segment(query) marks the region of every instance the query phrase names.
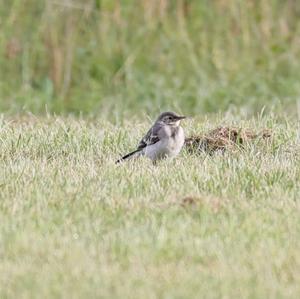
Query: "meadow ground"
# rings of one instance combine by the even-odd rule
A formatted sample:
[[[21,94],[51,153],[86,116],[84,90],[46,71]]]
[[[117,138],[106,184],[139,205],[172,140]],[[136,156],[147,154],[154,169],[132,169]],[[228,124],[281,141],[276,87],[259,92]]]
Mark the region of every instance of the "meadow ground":
[[[60,1],[54,0],[0,1],[0,111],[6,116],[0,116],[0,298],[289,298],[300,298],[300,167],[299,158],[300,72],[300,7],[298,1],[265,0],[261,1],[220,0],[213,1],[173,0],[112,1],[108,0]],[[154,167],[146,158],[116,166],[113,161],[133,149],[149,125],[146,115],[153,116],[165,109],[198,116],[184,125],[188,134],[202,133],[221,125],[233,125],[260,131],[268,127],[273,135],[267,140],[255,140],[240,150],[212,156],[182,154],[176,160],[163,162]]]
[[[184,151],[175,161],[163,161],[154,167],[146,158],[116,166],[114,160],[133,148],[150,123],[137,120],[114,125],[108,122],[83,119],[27,116],[14,118],[2,117],[0,129],[0,239],[0,298],[233,298],[300,298],[300,209],[299,192],[300,188],[299,133],[296,121],[285,117],[268,115],[242,121],[243,116],[225,114],[207,119],[199,117],[185,123],[186,133],[204,132],[221,124],[236,125],[258,131],[269,127],[273,136],[267,141],[258,140],[237,151],[209,157],[204,154],[193,156]],[[188,195],[194,199],[184,201]]]

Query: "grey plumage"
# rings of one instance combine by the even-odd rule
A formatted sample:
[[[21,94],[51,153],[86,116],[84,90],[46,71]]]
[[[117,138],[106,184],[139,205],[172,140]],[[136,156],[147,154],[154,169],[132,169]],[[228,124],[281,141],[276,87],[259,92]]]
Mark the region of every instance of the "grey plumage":
[[[154,124],[142,139],[139,143],[136,150],[124,156],[115,163],[118,163],[127,159],[138,156],[144,155],[150,158],[154,162],[161,159],[169,157],[175,157],[179,153],[182,148],[184,144],[184,133],[182,128],[180,125],[180,121],[186,117],[180,116],[173,112],[163,112],[158,118]]]

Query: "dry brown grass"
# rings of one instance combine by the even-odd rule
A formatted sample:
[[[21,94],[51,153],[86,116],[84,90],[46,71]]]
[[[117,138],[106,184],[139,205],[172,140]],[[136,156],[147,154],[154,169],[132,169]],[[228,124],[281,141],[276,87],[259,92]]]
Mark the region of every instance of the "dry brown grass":
[[[206,152],[212,154],[219,151],[224,152],[227,150],[234,150],[239,148],[255,139],[259,138],[266,139],[271,137],[271,132],[266,129],[259,133],[255,133],[254,130],[231,127],[219,127],[202,135],[195,135],[190,137],[186,139],[185,143],[186,147],[190,153],[201,152]]]

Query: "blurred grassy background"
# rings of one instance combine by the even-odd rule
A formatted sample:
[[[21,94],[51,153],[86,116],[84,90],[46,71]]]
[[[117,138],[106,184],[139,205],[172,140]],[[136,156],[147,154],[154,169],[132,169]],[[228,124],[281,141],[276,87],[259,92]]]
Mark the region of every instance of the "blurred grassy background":
[[[101,114],[105,118],[109,116],[130,115],[142,109],[149,114],[165,109],[174,109],[190,113],[202,113],[222,111],[238,108],[251,114],[261,110],[265,105],[267,109],[283,109],[289,113],[295,113],[300,91],[300,3],[295,0],[266,0],[262,1],[220,0],[124,0],[120,1],[104,0],[0,0],[0,110],[12,113],[21,111],[67,113]]]

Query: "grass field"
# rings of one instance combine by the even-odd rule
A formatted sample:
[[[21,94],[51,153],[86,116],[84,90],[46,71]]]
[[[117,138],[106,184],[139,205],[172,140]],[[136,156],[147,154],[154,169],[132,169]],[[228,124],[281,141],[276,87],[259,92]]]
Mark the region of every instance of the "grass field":
[[[124,123],[129,129],[103,121],[56,117],[1,117],[0,136],[1,145],[0,156],[0,238],[0,298],[286,298],[300,298],[300,211],[299,192],[300,188],[299,129],[295,120],[281,116],[263,115],[244,120],[241,114],[198,117],[184,123],[187,134],[204,132],[220,124],[235,125],[259,131],[267,127],[273,133],[268,141],[255,141],[239,151],[209,157],[204,154],[193,156],[184,151],[175,161],[163,161],[154,167],[146,158],[116,166],[114,160],[133,148],[150,123],[137,120]],[[183,200],[188,196],[194,199],[193,204]]]
[[[47,111],[58,113],[88,114],[98,112],[105,119],[123,112],[131,116],[142,110],[149,114],[163,110],[178,109],[191,113],[200,113],[226,111],[235,106],[244,107],[251,113],[260,111],[264,105],[268,110],[271,105],[294,113],[300,90],[299,78],[300,74],[300,28],[299,24],[300,8],[298,1],[286,0],[241,1],[237,0],[114,0],[0,0],[0,109],[9,113],[24,111],[39,113]]]
[[[0,298],[199,298],[300,299],[300,130],[299,126],[300,108],[300,4],[293,0],[45,0],[0,0]],[[195,117],[183,124],[188,135],[201,134],[222,125],[253,129],[256,133],[268,128],[271,138],[253,140],[241,148],[210,156],[204,154],[192,155],[185,150],[174,161],[163,161],[154,167],[146,158],[116,166],[114,160],[133,149],[158,113],[169,110]]]

